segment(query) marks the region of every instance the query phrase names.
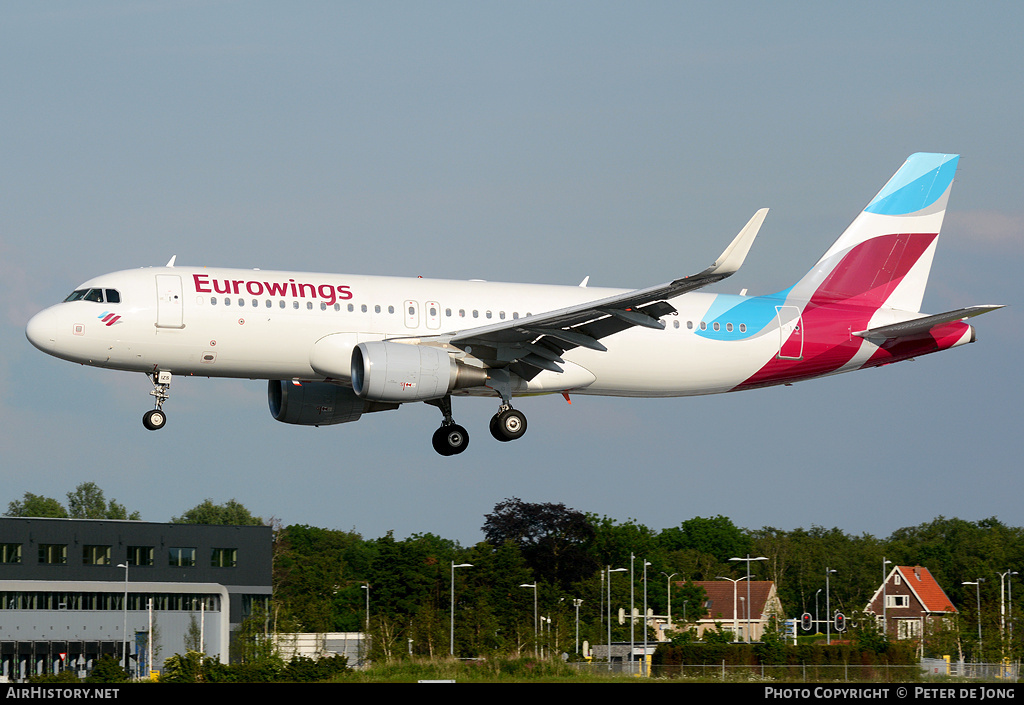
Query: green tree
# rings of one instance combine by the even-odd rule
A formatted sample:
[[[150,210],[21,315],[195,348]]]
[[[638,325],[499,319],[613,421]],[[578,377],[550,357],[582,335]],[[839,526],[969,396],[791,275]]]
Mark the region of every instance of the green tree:
[[[56,499],[26,492],[22,500],[15,500],[10,502],[5,516],[12,517],[68,518],[67,509]]]
[[[140,520],[139,512],[133,512],[129,515],[125,507],[112,499],[108,502],[104,496],[104,492],[94,482],[85,482],[78,485],[74,491],[67,493],[68,516],[71,518],[98,519]]]
[[[103,656],[96,662],[92,672],[85,680],[86,683],[119,683],[128,681],[128,675],[121,666],[118,661],[110,656]]]
[[[216,505],[208,498],[198,505],[187,511],[180,516],[172,518],[172,523],[183,524],[225,525],[246,526],[260,526],[265,524],[262,518],[251,514],[249,510],[233,498],[221,505]]]
[[[505,542],[511,542],[517,546],[536,577],[564,588],[595,571],[598,565],[589,549],[595,534],[593,525],[584,513],[568,508],[563,503],[527,503],[515,497],[496,504],[491,514],[486,515],[482,530],[488,543],[497,546]]]
[[[274,566],[275,602],[285,608],[305,631],[354,631],[363,629],[365,621],[365,590],[360,586],[366,583],[368,566],[372,560],[372,552],[359,534],[302,525],[291,525],[278,532],[275,541],[276,556]]]
[[[710,518],[697,517],[682,522],[678,528],[664,530],[658,537],[666,548],[672,550],[693,549],[713,556],[721,562],[727,562],[731,557],[744,556],[753,549],[751,537],[743,530],[736,526],[729,518],[720,515]]]

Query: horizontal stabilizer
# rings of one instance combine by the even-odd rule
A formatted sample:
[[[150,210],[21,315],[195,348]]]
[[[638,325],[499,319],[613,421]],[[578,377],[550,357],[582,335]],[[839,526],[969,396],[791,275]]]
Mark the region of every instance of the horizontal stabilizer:
[[[903,322],[852,333],[856,336],[871,339],[892,339],[928,333],[933,328],[938,325],[984,314],[1003,307],[1002,305],[980,305],[955,310],[939,314],[918,318]]]

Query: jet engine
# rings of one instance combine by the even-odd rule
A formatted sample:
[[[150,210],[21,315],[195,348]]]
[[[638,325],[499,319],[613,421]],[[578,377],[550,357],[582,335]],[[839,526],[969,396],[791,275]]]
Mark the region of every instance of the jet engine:
[[[468,365],[455,359],[444,349],[416,344],[409,344],[386,341],[371,341],[358,344],[352,352],[351,375],[353,389],[358,396],[370,401],[393,402],[422,401],[442,398],[455,389],[483,386],[488,378],[486,370]]]
[[[352,389],[334,384],[313,382],[297,384],[287,380],[270,380],[268,384],[268,398],[271,414],[276,420],[290,424],[320,426],[352,422],[357,421],[363,413],[398,408],[393,404],[375,404],[361,399],[355,395]]]

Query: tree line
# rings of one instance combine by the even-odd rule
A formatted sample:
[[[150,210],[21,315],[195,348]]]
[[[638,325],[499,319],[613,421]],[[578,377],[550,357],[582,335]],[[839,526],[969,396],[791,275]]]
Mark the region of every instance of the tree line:
[[[1020,615],[1022,585],[1008,605],[999,580],[1024,562],[1023,531],[992,518],[975,522],[940,517],[919,526],[903,528],[884,539],[818,527],[788,531],[772,527],[744,530],[724,516],[690,518],[673,527],[656,531],[630,519],[623,522],[550,503],[536,505],[513,498],[501,502],[483,519],[483,541],[469,547],[431,534],[365,539],[357,533],[299,525],[285,526],[276,533],[275,605],[283,625],[298,631],[362,631],[368,625],[381,658],[408,654],[439,655],[449,650],[454,581],[455,654],[462,656],[531,651],[539,644],[558,652],[575,652],[578,606],[579,639],[601,644],[607,640],[607,585],[601,577],[610,577],[613,640],[630,640],[629,621],[618,624],[618,609],[629,609],[631,586],[639,610],[643,567],[647,561],[647,602],[655,614],[667,615],[670,589],[673,623],[696,620],[703,610],[703,591],[692,583],[746,575],[746,564],[730,559],[754,556],[768,559],[752,564],[753,580],[773,580],[787,617],[815,611],[815,598],[825,587],[828,568],[831,607],[853,617],[863,610],[893,565],[922,565],[930,570],[960,613],[947,625],[952,636],[934,647],[943,652],[998,658],[1010,647],[1019,654],[1022,627],[1013,631],[1015,644],[1006,644],[1005,614]],[[980,612],[974,587],[961,583],[982,578]],[[975,625],[981,617],[985,653],[980,652]],[[630,568],[633,564],[633,584],[629,572],[607,573],[607,569]],[[534,620],[534,589],[539,620]]]
[[[852,617],[865,607],[893,565],[920,565],[928,568],[959,612],[950,623],[960,653],[995,659],[1010,651],[1020,655],[1024,626],[1014,629],[1009,620],[1021,614],[1024,586],[1012,587],[1024,572],[1024,531],[991,518],[974,521],[941,517],[917,526],[900,528],[885,539],[816,526],[787,530],[771,527],[745,529],[723,516],[689,518],[672,527],[656,530],[630,519],[623,521],[577,510],[560,503],[529,503],[513,497],[498,503],[481,524],[483,540],[469,547],[429,533],[398,539],[391,533],[371,540],[355,532],[302,525],[274,526],[274,603],[267,624],[278,632],[370,631],[377,659],[410,655],[530,653],[540,648],[574,654],[578,624],[580,642],[603,643],[607,640],[607,591],[611,589],[612,640],[629,640],[629,622],[616,619],[619,609],[629,610],[631,588],[641,608],[643,564],[647,562],[646,601],[655,615],[667,615],[670,593],[673,623],[697,620],[703,610],[703,591],[692,583],[746,575],[746,563],[730,559],[754,556],[768,559],[752,563],[752,580],[773,580],[787,617],[814,611],[830,568],[829,597],[832,607]],[[90,518],[139,519],[90,482],[67,494],[67,504],[29,494],[9,504],[7,516],[61,516]],[[219,505],[208,500],[171,521],[185,523],[264,524],[235,500]],[[982,641],[977,643],[978,621],[982,625]],[[448,637],[454,621],[455,644]]]

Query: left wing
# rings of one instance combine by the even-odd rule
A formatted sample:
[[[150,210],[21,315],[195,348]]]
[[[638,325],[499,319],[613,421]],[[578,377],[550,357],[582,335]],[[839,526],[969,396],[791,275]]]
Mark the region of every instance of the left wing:
[[[663,284],[636,290],[544,313],[466,330],[443,336],[443,341],[459,347],[472,346],[474,356],[499,366],[509,366],[511,370],[525,379],[531,379],[543,369],[561,373],[562,353],[578,346],[605,352],[601,339],[634,326],[664,329],[665,325],[660,318],[677,310],[664,299],[673,298],[725,279],[740,268],[768,212],[766,208],[758,211],[711,266],[699,273]]]

